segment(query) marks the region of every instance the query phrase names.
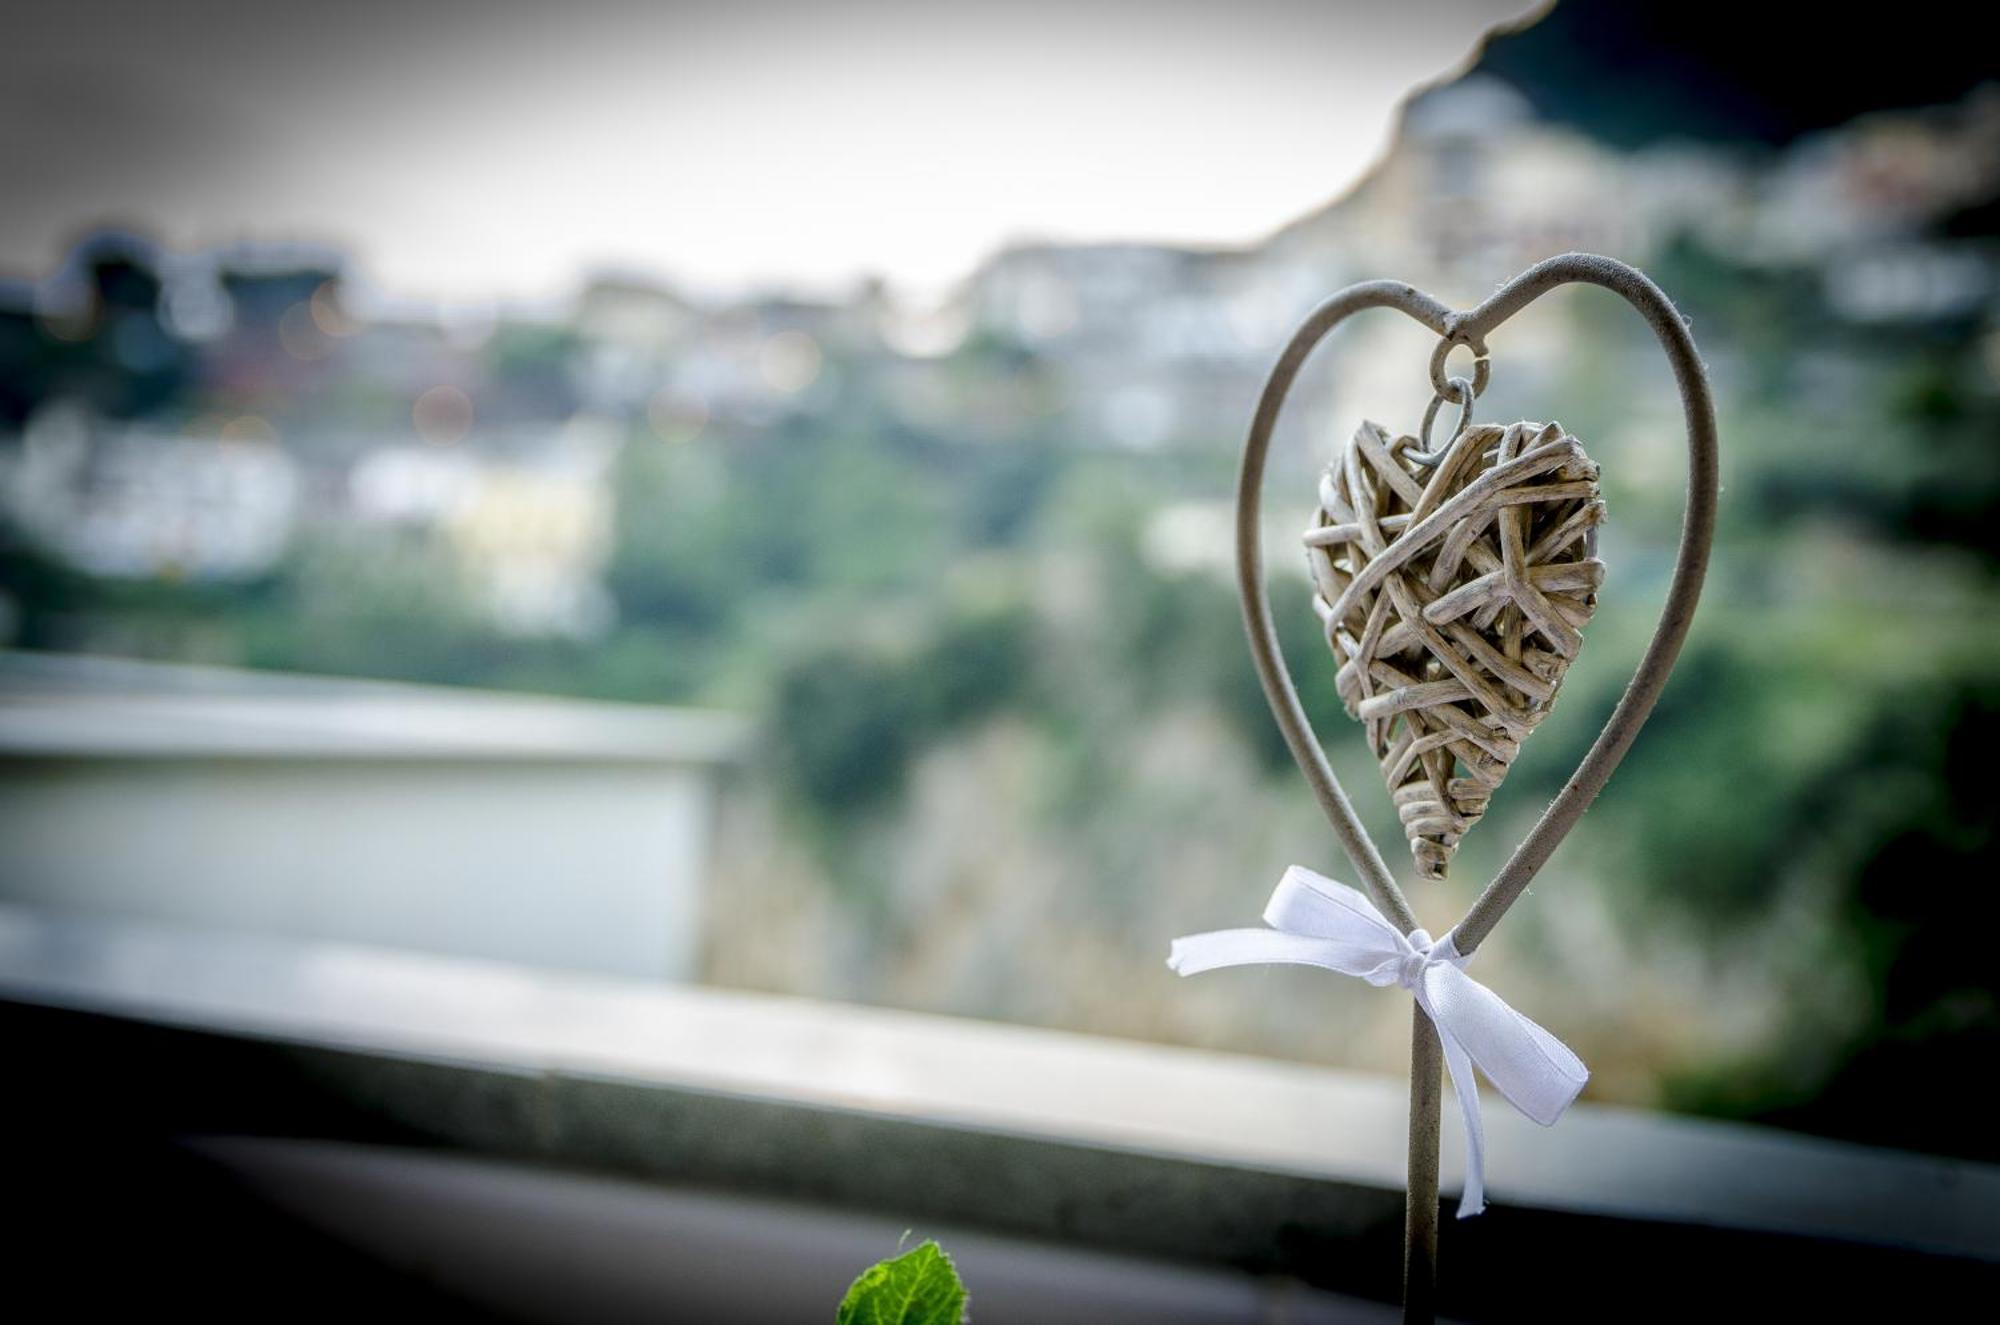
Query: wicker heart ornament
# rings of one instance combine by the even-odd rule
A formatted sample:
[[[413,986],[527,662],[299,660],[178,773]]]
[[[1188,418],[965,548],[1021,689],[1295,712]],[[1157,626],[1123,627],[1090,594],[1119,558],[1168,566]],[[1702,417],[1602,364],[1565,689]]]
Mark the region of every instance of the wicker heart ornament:
[[[1548,713],[1582,641],[1605,571],[1596,553],[1596,530],[1604,515],[1596,466],[1559,424],[1466,427],[1437,455],[1424,454],[1412,437],[1393,438],[1379,425],[1365,422],[1320,483],[1320,515],[1305,539],[1316,588],[1315,605],[1340,668],[1335,683],[1349,714],[1364,724],[1423,878],[1443,879],[1460,839],[1482,815],[1526,737]]]

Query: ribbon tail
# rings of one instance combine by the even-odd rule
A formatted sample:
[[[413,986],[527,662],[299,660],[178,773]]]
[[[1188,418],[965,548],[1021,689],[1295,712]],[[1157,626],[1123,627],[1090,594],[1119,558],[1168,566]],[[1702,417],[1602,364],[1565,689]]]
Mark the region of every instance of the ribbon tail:
[[[1495,1077],[1495,1084],[1517,1109],[1542,1126],[1552,1126],[1589,1081],[1589,1070],[1580,1058],[1556,1037],[1531,1019],[1509,1007],[1508,1011],[1517,1022],[1520,1035],[1542,1055],[1544,1069],[1534,1074],[1531,1081],[1516,1088]]]
[[[1460,1106],[1466,1146],[1466,1171],[1456,1218],[1467,1219],[1483,1213],[1486,1208],[1484,1173],[1485,1142],[1482,1113],[1473,1059],[1451,1027],[1440,1018],[1426,991],[1419,1001],[1440,1039],[1448,1075]]]
[[[1553,1125],[1589,1080],[1588,1068],[1562,1042],[1452,963],[1440,963],[1427,969],[1422,982],[1434,1020],[1456,1038],[1477,1068],[1520,1113],[1543,1126]]]

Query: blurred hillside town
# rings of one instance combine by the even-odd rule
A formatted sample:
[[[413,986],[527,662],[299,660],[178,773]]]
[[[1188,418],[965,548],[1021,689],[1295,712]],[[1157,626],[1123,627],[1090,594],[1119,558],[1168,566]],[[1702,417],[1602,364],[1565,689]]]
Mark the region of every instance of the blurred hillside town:
[[[1229,450],[1281,339],[1321,296],[1349,280],[1394,271],[1443,290],[1466,290],[1570,248],[1647,258],[1686,243],[1752,267],[1809,275],[1832,316],[1855,325],[1945,324],[1988,319],[1997,294],[1992,249],[1951,232],[2000,194],[2000,93],[1943,112],[1878,116],[1766,160],[1741,151],[1678,145],[1623,155],[1533,118],[1525,100],[1498,79],[1474,77],[1431,91],[1411,105],[1395,149],[1353,194],[1247,251],[1203,252],[1144,246],[1024,246],[995,256],[938,307],[910,308],[871,286],[838,303],[774,298],[698,306],[657,280],[593,278],[567,310],[430,316],[384,303],[335,251],[249,243],[196,254],[162,253],[136,235],[96,235],[49,278],[0,285],[0,477],[15,550],[87,576],[136,581],[257,582],[314,540],[383,547],[415,573],[456,577],[470,608],[506,634],[599,637],[616,628],[620,603],[605,581],[613,551],[619,452],[631,446],[725,446],[789,418],[855,417],[957,446],[1000,445],[1043,430],[1078,448]],[[16,591],[4,608],[13,633],[39,645],[117,646],[110,622],[47,619]],[[1529,354],[1553,362],[1574,348],[1548,339]]]
[[[1240,921],[1285,864],[1341,867],[1262,711],[1228,583],[1228,494],[1241,436],[1278,348],[1315,303],[1351,280],[1395,275],[1464,308],[1535,260],[1574,248],[1617,255],[1652,273],[1690,315],[1717,388],[1726,453],[1724,529],[1701,625],[1656,726],[1545,880],[1571,902],[1537,909],[1492,946],[1495,977],[1530,1016],[1565,1007],[1564,1036],[1593,1064],[1598,1098],[1766,1118],[1892,1144],[1990,1152],[1970,1103],[1916,1135],[1874,1105],[1891,1086],[2000,1045],[2000,986],[1940,957],[2000,902],[1930,881],[1991,875],[1993,807],[1967,799],[2000,720],[1994,508],[2000,477],[2000,85],[1948,106],[1874,114],[1783,148],[1685,140],[1626,151],[1537,115],[1508,82],[1476,72],[1412,99],[1392,148],[1351,192],[1245,250],[1029,243],[998,254],[936,302],[865,284],[843,299],[694,300],[649,274],[596,275],[564,309],[412,310],[329,249],[253,244],[179,254],[110,232],[83,241],[60,269],[0,286],[0,643],[44,648],[738,709],[759,725],[761,760],[726,799],[704,941],[704,976],[729,983],[1399,1069],[1408,1033],[1399,1009],[1279,974],[1169,990],[1159,964],[1168,935]],[[1424,900],[1446,918],[1564,776],[1616,695],[1656,612],[1679,521],[1679,414],[1644,325],[1582,291],[1496,335],[1488,419],[1558,415],[1606,465],[1612,586],[1564,705],[1537,737],[1456,883]],[[1408,431],[1427,398],[1424,333],[1362,320],[1319,355],[1277,465],[1273,547],[1306,518],[1313,472],[1365,412]],[[1301,577],[1281,594],[1290,652],[1324,733],[1351,746],[1337,700],[1303,672],[1319,643]],[[1393,822],[1365,762],[1342,766],[1376,820]]]

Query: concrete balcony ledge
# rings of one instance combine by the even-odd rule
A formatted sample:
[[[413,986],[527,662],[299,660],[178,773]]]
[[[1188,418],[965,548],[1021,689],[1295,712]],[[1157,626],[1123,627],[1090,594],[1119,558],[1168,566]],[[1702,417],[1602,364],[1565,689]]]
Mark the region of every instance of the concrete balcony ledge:
[[[748,724],[725,713],[78,656],[0,651],[0,903],[253,931],[298,940],[403,948],[652,979],[688,978],[695,970],[716,782],[747,750]]]
[[[57,1091],[142,1091],[147,1115],[176,1135],[297,1137],[445,1150],[915,1220],[1289,1279],[1385,1300],[1395,1294],[1404,1102],[1402,1083],[1328,1069],[1008,1026],[745,993],[557,973],[458,958],[240,936],[0,907],[0,998],[17,1064]],[[1489,1110],[1491,1214],[1447,1229],[1442,1257],[1471,1317],[1503,1320],[1534,1297],[1522,1266],[1552,1255],[1564,1277],[1647,1274],[1653,1303],[1697,1303],[1706,1289],[1659,1273],[1660,1257],[1697,1257],[1714,1274],[1761,1271],[1775,1300],[1851,1302],[1853,1293],[1922,1272],[1931,1281],[2000,1283],[2000,1167],[1876,1150],[1748,1127],[1579,1104],[1555,1130],[1535,1128],[1494,1099]],[[1448,1187],[1458,1171],[1456,1120],[1446,1122]]]
[[[739,760],[749,744],[748,723],[734,714],[646,705],[550,698],[467,689],[138,661],[116,658],[0,650],[0,759],[241,760],[469,763],[498,760],[521,764],[707,766]]]

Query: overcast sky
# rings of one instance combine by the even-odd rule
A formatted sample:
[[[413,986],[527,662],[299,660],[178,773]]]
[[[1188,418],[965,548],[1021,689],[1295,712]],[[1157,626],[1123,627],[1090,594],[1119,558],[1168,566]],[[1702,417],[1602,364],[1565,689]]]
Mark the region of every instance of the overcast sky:
[[[905,287],[936,289],[1012,238],[1149,239],[1220,243],[1250,241],[1342,191],[1380,150],[1401,94],[1462,64],[1485,28],[1531,10],[1522,0],[1415,0],[1378,4],[1254,0],[1218,4],[966,3],[515,4],[457,0],[341,0],[298,7],[279,0],[13,0],[0,46],[0,275],[45,275],[78,233],[105,223],[139,228],[183,249],[233,239],[303,239],[341,246],[384,291],[409,298],[544,298],[569,290],[582,272],[610,267],[722,290],[751,286],[830,289],[872,272]]]

